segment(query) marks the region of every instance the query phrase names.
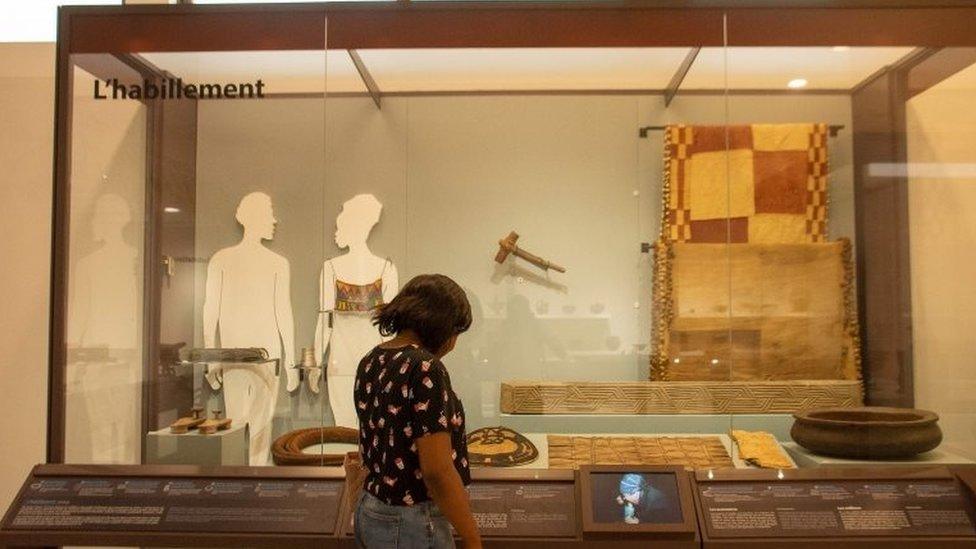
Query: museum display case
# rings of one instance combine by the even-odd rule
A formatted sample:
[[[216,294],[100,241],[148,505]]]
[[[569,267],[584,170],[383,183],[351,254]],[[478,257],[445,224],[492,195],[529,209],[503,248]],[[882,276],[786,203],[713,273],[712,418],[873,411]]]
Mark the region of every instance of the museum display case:
[[[416,274],[442,272],[465,287],[475,321],[446,360],[481,465],[566,470],[595,465],[676,466],[699,470],[814,467],[844,464],[964,464],[976,459],[976,378],[966,362],[973,349],[966,331],[976,308],[970,288],[976,123],[969,107],[976,98],[976,8],[835,5],[789,8],[507,3],[377,3],[301,5],[65,8],[60,13],[51,369],[50,461],[69,463],[239,465],[338,464],[356,445],[352,384],[360,357],[381,341],[369,315]],[[791,434],[795,414],[814,411],[840,434],[830,447]],[[940,417],[921,442],[909,431],[901,454],[862,452],[929,417]]]

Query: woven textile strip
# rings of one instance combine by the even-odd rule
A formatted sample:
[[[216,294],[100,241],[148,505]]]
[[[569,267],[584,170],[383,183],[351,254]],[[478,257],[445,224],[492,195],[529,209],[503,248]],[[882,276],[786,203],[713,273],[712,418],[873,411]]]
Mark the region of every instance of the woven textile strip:
[[[668,126],[665,133],[664,219],[662,225],[662,237],[672,242],[711,243],[794,243],[823,242],[826,238],[828,196],[827,187],[828,161],[825,124],[756,124],[737,126]]]
[[[580,465],[594,464],[609,465],[680,465],[689,469],[706,468],[733,468],[733,463],[725,447],[718,437],[617,436],[580,436],[548,435],[549,467],[559,469],[578,469]]]
[[[829,159],[825,123],[723,126],[670,125],[665,132],[662,232],[654,250],[654,285],[650,379],[658,381],[860,379],[860,353],[849,241],[827,242]]]
[[[807,188],[808,192],[807,203],[807,224],[804,230],[813,242],[822,242],[826,240],[827,228],[826,229],[828,200],[827,189],[828,166],[827,145],[827,127],[823,124],[816,124],[810,134],[810,141],[808,153],[808,173]]]

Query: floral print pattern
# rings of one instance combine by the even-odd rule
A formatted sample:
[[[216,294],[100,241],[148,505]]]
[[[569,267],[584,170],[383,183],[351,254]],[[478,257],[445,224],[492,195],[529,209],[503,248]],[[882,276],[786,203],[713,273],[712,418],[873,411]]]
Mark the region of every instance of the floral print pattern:
[[[392,349],[375,348],[363,358],[357,370],[354,391],[360,434],[360,452],[368,474],[364,482],[364,490],[388,504],[410,506],[430,499],[423,481],[415,439],[438,432],[450,432],[454,465],[465,485],[470,483],[463,405],[452,389],[448,372],[441,361],[418,345]]]

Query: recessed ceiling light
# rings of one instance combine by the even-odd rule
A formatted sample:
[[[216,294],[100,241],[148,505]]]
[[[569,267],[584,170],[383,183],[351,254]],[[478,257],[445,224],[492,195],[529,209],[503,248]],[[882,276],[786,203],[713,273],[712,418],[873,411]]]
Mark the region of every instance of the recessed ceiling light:
[[[836,52],[845,52],[850,50],[850,46],[835,46],[831,48],[833,49],[832,50]]]
[[[178,213],[181,211],[180,209],[175,207],[167,206],[168,207],[164,207],[164,212],[167,213]]]
[[[798,89],[806,87],[809,82],[805,79],[801,78],[797,78],[792,80],[788,82],[787,86],[792,89]]]

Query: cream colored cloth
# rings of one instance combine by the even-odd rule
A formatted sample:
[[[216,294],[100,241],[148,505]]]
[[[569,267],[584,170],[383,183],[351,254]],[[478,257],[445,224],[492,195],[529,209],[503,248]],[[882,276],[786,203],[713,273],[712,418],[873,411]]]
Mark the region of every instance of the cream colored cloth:
[[[230,364],[221,366],[225,415],[232,420],[231,426],[249,424],[249,465],[268,465],[272,435],[272,419],[276,405],[279,388],[279,377],[275,375],[275,364]]]

